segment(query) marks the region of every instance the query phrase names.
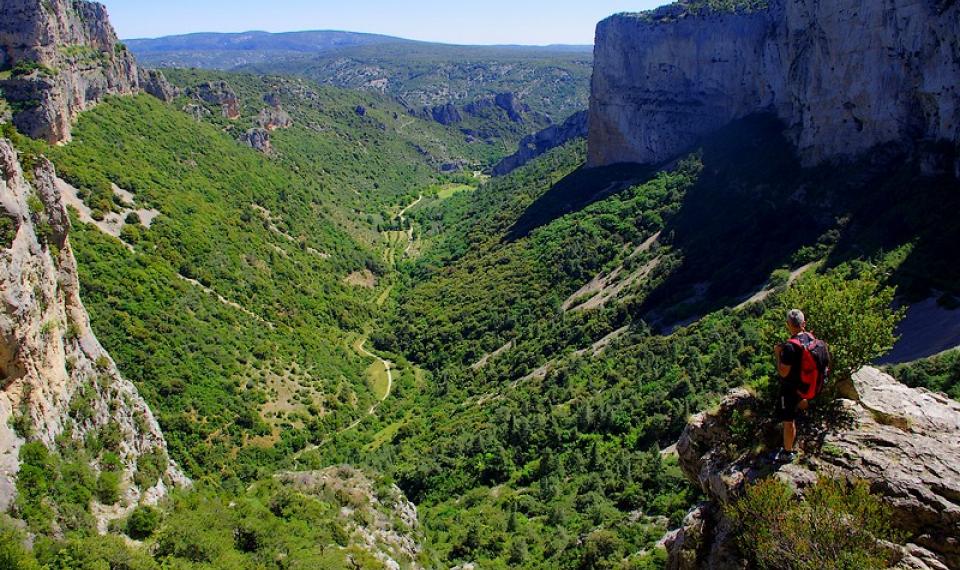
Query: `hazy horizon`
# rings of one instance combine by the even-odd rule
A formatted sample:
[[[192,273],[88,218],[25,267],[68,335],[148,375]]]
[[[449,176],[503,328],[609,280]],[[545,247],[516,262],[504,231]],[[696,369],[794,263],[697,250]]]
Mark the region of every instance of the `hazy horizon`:
[[[613,13],[650,9],[670,2],[663,0],[640,0],[633,2],[614,0],[598,0],[593,2],[530,0],[522,4],[505,0],[489,0],[455,8],[441,0],[423,0],[413,3],[392,3],[387,0],[360,0],[347,4],[328,1],[282,0],[269,4],[247,0],[228,2],[224,0],[203,1],[171,0],[162,4],[144,3],[140,0],[100,0],[105,3],[119,36],[125,39],[144,39],[200,33],[241,33],[256,32],[283,33],[309,31],[342,31],[383,35],[428,42],[477,45],[593,45],[595,24]]]

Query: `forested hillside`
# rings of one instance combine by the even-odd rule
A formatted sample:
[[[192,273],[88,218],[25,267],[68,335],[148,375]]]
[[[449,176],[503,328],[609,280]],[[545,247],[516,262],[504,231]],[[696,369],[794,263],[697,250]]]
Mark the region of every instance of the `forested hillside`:
[[[441,46],[366,36],[303,36],[195,36],[153,44],[153,61],[226,67],[245,62],[242,71],[171,69],[151,77],[163,97],[107,95],[80,114],[62,145],[27,138],[8,122],[0,96],[0,122],[27,179],[48,171],[51,192],[67,205],[83,301],[105,352],[95,367],[112,365],[136,387],[158,421],[170,456],[151,450],[133,477],[163,483],[162,465],[178,466],[193,480],[158,500],[121,501],[119,426],[76,437],[67,428],[50,447],[23,428],[24,412],[9,417],[22,442],[16,500],[0,519],[0,567],[38,569],[390,568],[653,569],[667,564],[662,540],[729,483],[705,485],[689,473],[706,456],[712,469],[770,475],[777,389],[771,347],[785,339],[785,310],[803,305],[814,333],[827,335],[834,352],[832,381],[800,430],[813,447],[856,406],[885,434],[915,429],[910,421],[871,411],[859,395],[843,394],[855,371],[906,341],[916,362],[894,361],[886,370],[907,385],[960,396],[960,355],[927,349],[931,319],[958,316],[960,285],[956,148],[886,144],[844,161],[805,162],[782,116],[757,111],[710,129],[663,163],[588,165],[594,149],[579,139],[552,149],[503,177],[486,175],[523,137],[584,107],[592,58],[577,49]],[[751,560],[761,560],[747,539],[776,541],[766,525],[805,516],[837,522],[819,541],[870,535],[840,555],[850,568],[881,568],[895,560],[875,539],[906,545],[876,486],[835,484],[825,477],[805,483],[818,510],[809,510],[775,482],[747,487],[721,514],[739,522],[729,533]],[[30,193],[20,211],[0,217],[4,253],[25,227],[51,261],[59,254],[42,199]],[[761,17],[768,3],[711,1],[682,4],[627,21],[642,26],[693,18]],[[684,448],[694,415],[702,422],[721,421],[727,440],[716,450]],[[66,404],[72,427],[89,420],[92,397],[86,388]],[[79,335],[71,324],[37,320],[37,339],[64,328],[63,339]],[[916,390],[913,400],[960,412],[946,397]],[[815,453],[872,458],[821,444]],[[97,375],[89,390],[109,392],[111,383]],[[58,72],[24,66],[34,81]],[[605,136],[599,140],[617,156],[620,138]],[[936,496],[952,500],[956,488],[941,484]],[[730,410],[730,390],[749,405]],[[3,352],[3,380],[16,373]],[[119,396],[107,414],[127,413]],[[949,329],[935,339],[954,346]]]

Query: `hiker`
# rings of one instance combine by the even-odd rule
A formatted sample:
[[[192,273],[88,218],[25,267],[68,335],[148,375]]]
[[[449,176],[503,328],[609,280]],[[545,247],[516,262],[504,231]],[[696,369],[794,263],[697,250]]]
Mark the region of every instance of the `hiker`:
[[[780,384],[777,417],[782,422],[783,432],[783,446],[774,456],[774,461],[786,463],[793,462],[797,455],[795,448],[797,430],[796,425],[797,416],[809,408],[810,402],[821,390],[829,372],[829,352],[825,343],[817,339],[806,330],[806,319],[804,313],[798,309],[788,311],[786,323],[790,336],[788,342],[775,346],[775,353]]]

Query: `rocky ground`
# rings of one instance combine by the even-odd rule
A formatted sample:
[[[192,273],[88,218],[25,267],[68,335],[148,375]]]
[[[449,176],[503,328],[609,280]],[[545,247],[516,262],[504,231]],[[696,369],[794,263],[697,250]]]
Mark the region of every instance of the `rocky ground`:
[[[799,496],[822,474],[841,479],[862,480],[892,508],[894,524],[905,538],[896,548],[899,568],[940,570],[960,567],[960,404],[940,394],[906,387],[877,369],[865,368],[840,390],[842,396],[824,424],[800,427],[804,454],[799,462],[782,466],[772,464],[763,454],[754,451],[756,443],[775,445],[780,432],[773,423],[749,432],[748,442],[736,428],[735,412],[746,418],[761,410],[762,401],[744,389],[732,392],[714,412],[701,413],[692,419],[677,445],[681,465],[688,478],[701,488],[709,500],[689,515],[682,528],[668,535],[663,541],[670,554],[670,569],[747,567],[735,543],[733,523],[724,515],[723,508],[740,496],[746,485],[765,477],[776,477],[789,484]]]

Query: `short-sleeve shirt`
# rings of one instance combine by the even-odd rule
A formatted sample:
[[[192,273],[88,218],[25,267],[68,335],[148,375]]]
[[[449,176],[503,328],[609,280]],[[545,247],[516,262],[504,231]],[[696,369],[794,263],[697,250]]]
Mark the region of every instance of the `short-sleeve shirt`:
[[[791,342],[787,342],[783,347],[781,354],[780,360],[783,365],[792,367],[789,374],[783,381],[786,385],[792,387],[798,387],[800,383],[801,373],[801,366],[803,349]],[[792,338],[797,338],[801,335],[797,336]]]

